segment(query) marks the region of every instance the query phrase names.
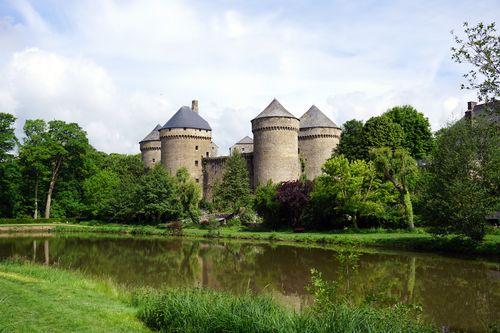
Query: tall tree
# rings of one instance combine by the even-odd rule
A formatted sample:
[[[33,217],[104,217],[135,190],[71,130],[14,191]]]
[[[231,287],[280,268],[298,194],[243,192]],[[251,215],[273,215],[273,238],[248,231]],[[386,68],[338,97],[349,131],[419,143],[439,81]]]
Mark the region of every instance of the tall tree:
[[[229,211],[236,214],[242,207],[249,207],[252,202],[252,198],[248,171],[246,161],[238,151],[235,151],[233,155],[229,157],[224,174],[220,183],[216,185],[214,192],[214,202],[216,207],[220,210],[225,211]]]
[[[337,149],[337,153],[343,155],[351,161],[365,158],[362,133],[363,133],[363,122],[355,119],[353,119],[344,123],[342,127],[342,131],[340,140],[339,145]]]
[[[410,192],[410,187],[416,176],[417,170],[417,163],[405,149],[399,149],[393,150],[387,147],[383,147],[381,148],[375,148],[370,151],[370,154],[376,169],[385,179],[391,182],[399,194],[401,204],[403,205],[405,213],[405,219],[409,228],[412,230],[414,229],[414,222],[413,209]]]
[[[365,158],[369,158],[369,153],[372,148],[389,147],[393,149],[400,148],[402,145],[404,138],[404,133],[402,127],[398,124],[392,121],[389,117],[381,116],[377,116],[369,119],[365,124],[363,128],[363,142]]]
[[[14,124],[16,119],[13,115],[6,113],[0,113],[0,216],[13,216],[20,200],[19,195],[19,185],[20,181],[19,166],[12,153],[17,143],[17,139],[15,135]]]
[[[496,32],[495,23],[487,24],[480,23],[475,26],[470,26],[468,22],[463,23],[465,38],[461,38],[452,31],[455,41],[457,45],[451,48],[452,54],[452,59],[459,63],[467,63],[474,67],[467,73],[464,76],[468,83],[462,84],[462,89],[466,89],[477,90],[479,100],[487,102],[499,98],[500,94],[500,36]]]
[[[383,116],[387,117],[395,123],[400,125],[403,131],[403,139],[401,145],[416,159],[421,159],[430,154],[431,151],[434,146],[434,142],[429,121],[425,116],[410,105],[404,105],[402,106],[395,106],[383,114]]]
[[[14,124],[16,119],[13,115],[6,113],[0,113],[0,163],[4,162],[8,158],[12,157],[11,152],[17,144],[17,139],[14,132]]]
[[[84,160],[83,157],[89,146],[86,134],[76,123],[66,123],[63,121],[55,120],[49,122],[48,130],[45,136],[45,144],[50,154],[48,161],[50,168],[50,176],[49,185],[46,198],[45,217],[49,219],[53,192],[59,175],[64,167],[77,168],[82,166]]]

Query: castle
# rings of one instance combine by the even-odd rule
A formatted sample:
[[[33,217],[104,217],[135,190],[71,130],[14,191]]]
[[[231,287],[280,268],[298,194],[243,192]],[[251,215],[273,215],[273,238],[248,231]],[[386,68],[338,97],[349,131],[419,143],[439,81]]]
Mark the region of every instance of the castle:
[[[337,146],[340,139],[341,129],[314,105],[298,119],[274,99],[266,108],[251,121],[253,138],[245,137],[230,148],[230,154],[239,151],[246,161],[252,188],[270,181],[278,182],[298,179],[302,173],[310,180],[321,174],[321,167]],[[212,130],[208,122],[199,115],[198,101],[193,100],[191,107],[183,106],[162,126],[158,125],[139,143],[143,162],[146,167],[151,167],[158,162],[173,174],[181,167],[185,167],[193,178],[202,187],[204,198],[211,200],[213,186],[223,175],[228,156],[218,156],[218,148],[212,140]]]

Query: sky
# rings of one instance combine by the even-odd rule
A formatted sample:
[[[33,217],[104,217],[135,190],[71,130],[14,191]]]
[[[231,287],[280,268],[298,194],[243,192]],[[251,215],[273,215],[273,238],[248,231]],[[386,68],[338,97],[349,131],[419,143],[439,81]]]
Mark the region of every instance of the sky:
[[[183,105],[190,105],[192,99],[199,100],[200,114],[211,124],[214,142],[220,145],[220,154],[227,154],[228,147],[251,133],[250,121],[275,98],[296,117],[300,117],[313,103],[339,125],[350,119],[366,120],[396,105],[411,104],[427,116],[434,131],[464,114],[467,100],[476,100],[475,92],[459,89],[468,66],[452,62],[450,49],[453,45],[452,29],[460,35],[464,20],[473,24],[500,21],[500,1],[462,1],[454,0],[414,1],[362,0],[358,1],[288,0],[213,0],[209,1],[155,0],[108,0],[56,1],[0,0],[0,111],[14,114],[18,118],[16,126],[20,136],[25,119],[41,118],[46,120],[59,119],[80,124],[94,147],[105,152],[139,153],[138,142],[158,124],[162,125]]]

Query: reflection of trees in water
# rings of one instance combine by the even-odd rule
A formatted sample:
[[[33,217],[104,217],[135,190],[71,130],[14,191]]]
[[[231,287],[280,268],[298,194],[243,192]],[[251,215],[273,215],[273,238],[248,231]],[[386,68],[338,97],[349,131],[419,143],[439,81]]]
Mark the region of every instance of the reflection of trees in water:
[[[15,239],[0,239],[0,259],[15,255],[44,264],[48,254],[50,264],[66,268],[79,269],[91,275],[112,277],[120,283],[155,286],[191,286],[199,284],[213,288],[242,293],[249,288],[257,292],[266,291],[293,299],[299,296],[304,299],[308,297],[304,287],[310,282],[310,269],[315,268],[321,272],[325,280],[340,281],[342,289],[351,293],[354,302],[362,302],[369,294],[380,300],[414,302],[423,306],[425,316],[432,319],[437,323],[448,323],[465,328],[482,328],[481,323],[491,322],[496,319],[496,312],[500,307],[500,281],[494,271],[484,265],[468,261],[429,256],[390,255],[384,254],[360,254],[357,269],[346,274],[335,252],[323,249],[301,248],[284,245],[271,246],[252,243],[227,241],[196,241],[181,239],[101,238],[55,237],[48,240],[47,247],[44,239],[19,238]]]

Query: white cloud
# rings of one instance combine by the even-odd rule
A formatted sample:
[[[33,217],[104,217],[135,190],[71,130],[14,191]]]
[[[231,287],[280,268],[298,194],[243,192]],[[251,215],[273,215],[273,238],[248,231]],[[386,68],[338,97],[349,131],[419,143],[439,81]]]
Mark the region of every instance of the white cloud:
[[[137,142],[158,123],[163,124],[182,105],[189,104],[192,98],[199,98],[201,114],[212,124],[214,137],[224,153],[233,142],[250,133],[250,120],[276,96],[295,116],[300,116],[314,103],[340,124],[351,118],[364,119],[379,114],[395,104],[413,104],[429,118],[435,130],[450,118],[462,114],[465,104],[473,95],[459,90],[461,68],[452,64],[449,53],[452,40],[449,31],[465,20],[494,20],[499,14],[484,8],[499,8],[492,0],[481,4],[450,1],[428,4],[397,2],[371,4],[340,1],[326,2],[311,6],[302,3],[250,4],[238,2],[161,1],[155,0],[56,2],[49,0],[45,2],[13,1],[9,13],[0,13],[0,67],[8,79],[0,85],[0,107],[15,113],[22,119],[37,117],[49,119],[59,118],[80,123],[87,131],[93,144],[108,152],[138,152]]]

